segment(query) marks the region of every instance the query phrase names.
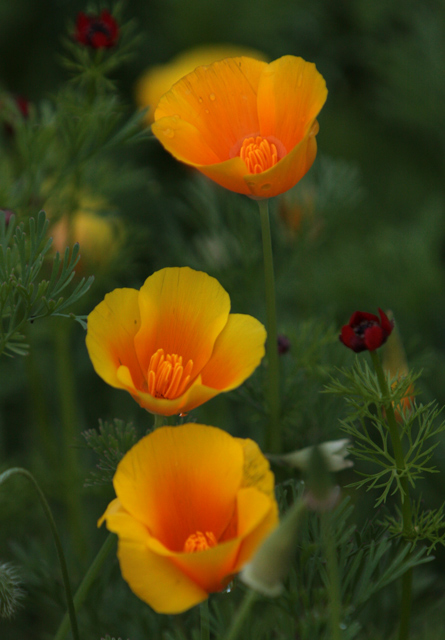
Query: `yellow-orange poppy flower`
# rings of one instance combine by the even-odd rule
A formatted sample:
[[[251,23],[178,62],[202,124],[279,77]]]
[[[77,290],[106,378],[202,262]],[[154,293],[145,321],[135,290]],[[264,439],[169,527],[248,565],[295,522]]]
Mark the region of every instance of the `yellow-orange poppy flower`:
[[[150,276],[139,291],[134,289],[115,289],[89,315],[86,343],[95,371],[111,386],[127,390],[142,407],[153,413],[168,416],[189,411],[222,392],[234,389],[250,376],[263,357],[266,333],[262,324],[250,315],[230,314],[230,298],[218,281],[204,273],[185,268],[165,268]]]
[[[278,511],[274,493],[274,478],[267,461],[254,441],[235,438],[218,428],[197,424],[188,424],[178,427],[163,427],[146,436],[129,451],[119,463],[113,482],[117,498],[110,503],[99,524],[106,520],[107,528],[119,536],[118,555],[122,574],[135,594],[159,613],[180,613],[205,600],[209,593],[223,590],[251,557],[261,542],[278,524]]]
[[[199,66],[206,65],[225,58],[240,56],[248,56],[262,61],[266,57],[260,52],[240,46],[228,44],[217,44],[215,45],[204,45],[182,52],[167,63],[150,68],[143,74],[137,83],[135,91],[136,102],[141,109],[149,107],[144,117],[148,125],[154,121],[154,113],[160,99],[176,82]]]
[[[179,81],[162,97],[156,110],[152,131],[166,149],[179,160],[194,167],[222,186],[235,192],[258,198],[269,198],[284,192],[294,186],[307,172],[315,159],[317,148],[315,136],[318,131],[317,116],[327,97],[326,83],[314,65],[294,56],[285,56],[269,64],[248,57],[230,58],[197,68]]]

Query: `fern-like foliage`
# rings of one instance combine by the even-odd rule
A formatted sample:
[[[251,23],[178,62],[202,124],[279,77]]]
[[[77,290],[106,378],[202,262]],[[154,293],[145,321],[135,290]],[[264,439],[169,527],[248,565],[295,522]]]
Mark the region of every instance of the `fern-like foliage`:
[[[48,277],[42,277],[42,270],[52,243],[52,239],[47,237],[48,221],[45,214],[42,210],[37,216],[37,220],[30,218],[28,224],[22,223],[16,226],[14,215],[6,226],[4,212],[0,213],[0,353],[25,355],[28,349],[23,332],[27,324],[41,318],[49,316],[71,317],[86,327],[84,317],[61,313],[85,295],[95,278],[82,279],[68,295],[62,294],[74,278],[76,265],[79,259],[79,245],[75,244],[71,252],[68,247],[62,259],[58,253],[54,256]]]
[[[82,433],[84,439],[88,448],[92,449],[99,458],[99,460],[96,465],[96,470],[91,472],[85,481],[85,486],[110,485],[114,475],[118,464],[127,451],[131,449],[138,440],[138,436],[135,427],[130,423],[126,423],[120,419],[116,419],[111,423],[99,419],[99,432],[95,429],[88,430]]]

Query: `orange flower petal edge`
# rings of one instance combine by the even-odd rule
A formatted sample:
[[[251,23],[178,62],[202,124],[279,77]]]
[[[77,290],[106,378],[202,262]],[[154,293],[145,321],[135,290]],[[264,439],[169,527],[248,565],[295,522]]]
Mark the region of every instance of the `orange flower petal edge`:
[[[220,393],[236,388],[250,376],[263,358],[266,333],[262,324],[250,315],[230,314],[230,298],[217,280],[204,273],[185,267],[163,269],[150,276],[139,291],[132,289],[117,289],[106,295],[104,300],[89,314],[86,345],[95,370],[108,384],[128,391],[142,407],[153,413],[167,416],[188,412]]]
[[[161,427],[138,442],[124,457],[119,464],[113,481],[117,498],[111,502],[98,524],[105,520],[108,529],[119,536],[118,555],[122,574],[135,594],[160,613],[180,613],[206,599],[209,593],[223,590],[234,576],[252,556],[262,541],[278,525],[278,509],[273,490],[274,480],[267,461],[253,441],[236,438],[215,427],[193,423],[176,427]]]
[[[159,101],[152,130],[166,149],[179,160],[194,167],[222,186],[230,190],[256,198],[267,198],[275,196],[293,187],[310,168],[316,156],[317,148],[315,137],[318,132],[317,117],[327,97],[325,81],[314,65],[294,56],[285,56],[269,64],[248,57],[230,58],[197,68],[179,81]]]

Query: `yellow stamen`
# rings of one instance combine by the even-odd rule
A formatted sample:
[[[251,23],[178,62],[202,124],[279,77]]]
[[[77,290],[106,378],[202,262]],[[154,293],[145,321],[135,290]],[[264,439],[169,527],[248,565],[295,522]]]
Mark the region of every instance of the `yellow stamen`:
[[[278,154],[276,145],[261,137],[261,136],[246,138],[243,142],[240,151],[240,156],[247,166],[249,173],[254,174],[261,173],[273,167],[278,162]]]
[[[176,354],[164,354],[164,350],[160,348],[151,356],[148,372],[148,391],[155,398],[173,399],[183,394],[190,380],[191,374],[193,367],[193,361],[190,359],[184,368],[182,358]]]
[[[185,542],[184,547],[184,551],[187,553],[191,553],[205,550],[209,548],[217,545],[217,541],[214,534],[212,532],[208,532],[202,533],[201,531],[197,531],[197,532],[190,535]]]

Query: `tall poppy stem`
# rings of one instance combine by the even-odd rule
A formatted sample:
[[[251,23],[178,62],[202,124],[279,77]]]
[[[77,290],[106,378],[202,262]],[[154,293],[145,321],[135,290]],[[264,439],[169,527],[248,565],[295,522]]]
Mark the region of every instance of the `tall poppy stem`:
[[[61,454],[64,492],[68,513],[69,526],[72,532],[77,552],[80,557],[84,555],[87,548],[83,523],[83,517],[81,499],[81,495],[78,489],[79,478],[78,459],[77,453],[74,447],[75,440],[79,433],[77,403],[70,339],[71,325],[57,323],[54,333],[55,350],[62,431],[62,450]]]
[[[55,522],[49,505],[40,487],[32,474],[25,469],[21,468],[12,468],[0,475],[0,485],[14,475],[21,475],[27,478],[34,487],[40,500],[51,529],[59,560],[64,585],[67,604],[73,639],[80,640],[76,616],[70,583],[68,570],[62,546]]]
[[[167,421],[165,416],[160,414],[154,414],[154,419],[153,430],[155,430],[167,424]]]
[[[381,363],[379,357],[375,351],[370,351],[369,353],[377,376],[380,389],[384,402],[384,407],[391,441],[398,473],[400,477],[400,482],[402,489],[401,502],[401,506],[404,535],[408,540],[411,534],[413,526],[412,521],[412,511],[410,499],[408,478],[404,473],[406,467],[404,454],[399,432],[399,428],[396,420],[393,406],[391,401],[385,401],[390,396],[387,380]],[[411,607],[412,589],[412,570],[410,569],[402,576],[402,590],[401,613],[399,633],[398,640],[408,640],[409,636],[409,623]]]
[[[73,599],[74,609],[77,612],[83,603],[91,586],[99,573],[105,560],[116,544],[116,534],[110,533],[103,544],[79,586]],[[65,638],[69,628],[69,617],[67,612],[64,616],[55,636],[53,640],[62,640]]]
[[[269,199],[258,200],[261,219],[264,270],[265,282],[266,316],[267,342],[266,347],[268,366],[268,388],[269,420],[266,444],[268,450],[272,453],[280,453],[282,446],[280,413],[279,357],[277,343],[277,330],[275,284],[273,258],[270,224],[269,207]]]
[[[210,640],[210,632],[209,611],[209,607],[208,598],[200,604],[200,621],[201,629],[200,640]]]
[[[249,590],[246,594],[242,603],[239,609],[227,634],[224,638],[224,640],[236,640],[240,635],[246,620],[255,601],[258,597],[258,593],[253,590]]]

